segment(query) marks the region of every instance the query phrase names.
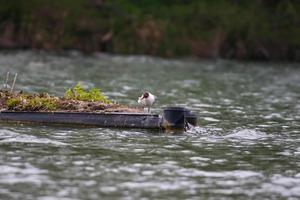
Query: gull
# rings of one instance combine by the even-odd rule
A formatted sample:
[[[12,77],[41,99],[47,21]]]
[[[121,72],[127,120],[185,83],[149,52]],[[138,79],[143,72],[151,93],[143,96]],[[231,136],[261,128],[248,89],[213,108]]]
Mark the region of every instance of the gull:
[[[138,103],[143,105],[144,106],[148,107],[148,113],[150,113],[150,108],[153,104],[155,100],[156,97],[152,94],[149,92],[144,92],[141,97],[138,98]]]

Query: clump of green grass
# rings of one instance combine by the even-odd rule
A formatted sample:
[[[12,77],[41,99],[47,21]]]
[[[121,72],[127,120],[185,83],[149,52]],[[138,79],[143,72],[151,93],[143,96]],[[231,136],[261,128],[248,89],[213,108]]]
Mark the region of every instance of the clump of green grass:
[[[92,88],[88,91],[85,91],[81,86],[79,82],[77,85],[72,88],[67,89],[64,95],[64,98],[73,100],[90,101],[92,102],[99,101],[108,104],[112,103],[101,93],[100,89],[96,88]]]
[[[47,98],[38,96],[22,95],[18,96],[13,96],[7,99],[6,101],[6,105],[8,109],[13,110],[23,110],[34,111],[38,110],[51,111],[56,110],[58,106],[58,103],[56,99],[51,97]]]
[[[10,109],[12,109],[20,105],[22,101],[20,101],[22,100],[18,97],[14,98],[10,98],[6,100],[6,106]]]
[[[29,99],[25,105],[25,108],[23,109],[34,110],[45,110],[52,111],[57,109],[58,105],[57,101],[55,99],[51,98],[45,98],[36,96],[31,99]]]

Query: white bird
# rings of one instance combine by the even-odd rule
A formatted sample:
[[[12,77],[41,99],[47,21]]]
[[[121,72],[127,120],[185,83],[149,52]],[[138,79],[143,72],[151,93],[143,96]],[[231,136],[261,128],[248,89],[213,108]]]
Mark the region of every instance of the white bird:
[[[154,95],[149,92],[144,92],[142,96],[138,98],[138,103],[143,105],[144,106],[148,107],[148,113],[150,113],[150,108],[153,104],[155,102],[155,98],[156,98]]]

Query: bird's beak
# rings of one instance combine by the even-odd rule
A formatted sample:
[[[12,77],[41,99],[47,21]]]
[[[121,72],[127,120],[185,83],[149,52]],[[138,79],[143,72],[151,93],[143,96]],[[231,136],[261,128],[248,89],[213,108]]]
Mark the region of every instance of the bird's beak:
[[[141,97],[138,98],[138,103],[140,103],[143,98]]]

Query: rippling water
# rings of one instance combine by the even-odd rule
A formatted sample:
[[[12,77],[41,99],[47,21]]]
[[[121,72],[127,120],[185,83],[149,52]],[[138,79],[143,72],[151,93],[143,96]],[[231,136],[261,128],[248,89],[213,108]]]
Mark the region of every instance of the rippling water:
[[[34,92],[47,92],[61,96],[66,88],[73,86],[80,80],[84,87],[99,86],[107,96],[114,101],[136,106],[136,100],[142,90],[148,89],[159,97],[153,112],[159,113],[166,105],[176,105],[188,107],[199,116],[199,126],[185,134],[179,135],[168,135],[158,132],[135,129],[120,129],[86,128],[67,126],[51,126],[5,123],[0,123],[0,199],[120,199],[252,199],[300,199],[300,71],[299,64],[277,63],[243,63],[220,60],[216,61],[181,60],[167,60],[155,58],[132,56],[127,57],[100,55],[86,56],[73,52],[63,55],[29,52],[0,53],[0,73],[2,82],[7,71],[19,74],[17,89]]]

